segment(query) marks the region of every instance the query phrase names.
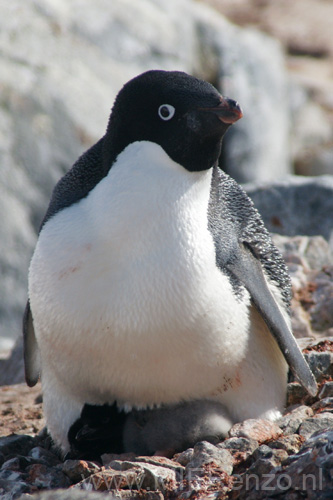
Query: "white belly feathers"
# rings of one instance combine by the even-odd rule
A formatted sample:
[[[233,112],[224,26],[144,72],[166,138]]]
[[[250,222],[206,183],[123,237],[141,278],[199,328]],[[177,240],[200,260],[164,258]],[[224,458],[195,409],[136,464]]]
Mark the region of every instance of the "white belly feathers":
[[[34,314],[34,324],[43,362],[58,380],[63,382],[75,396],[89,403],[104,403],[116,399],[126,406],[144,406],[194,397],[207,397],[210,387],[212,394],[222,386],[221,373],[233,377],[246,352],[249,318],[245,307],[236,300],[228,280],[215,265],[215,247],[206,222],[212,171],[190,172],[171,160],[156,143],[136,142],[127,147],[110,170],[109,174],[83,200],[61,211],[48,221],[42,231],[31,263],[29,296]]]

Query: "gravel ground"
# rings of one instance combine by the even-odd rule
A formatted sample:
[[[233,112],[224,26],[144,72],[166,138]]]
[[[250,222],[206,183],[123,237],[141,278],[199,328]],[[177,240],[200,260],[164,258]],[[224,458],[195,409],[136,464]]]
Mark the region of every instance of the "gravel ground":
[[[170,459],[163,457],[138,457],[133,454],[119,455],[102,455],[102,463],[79,460],[61,460],[43,426],[40,386],[30,389],[23,384],[0,387],[1,416],[0,439],[0,499],[7,500],[22,498],[65,500],[72,498],[94,499],[97,494],[108,493],[109,498],[158,500],[169,499],[267,499],[280,494],[288,500],[307,498],[328,498],[333,491],[332,465],[333,455],[333,337],[312,341],[304,348],[304,352],[314,372],[319,385],[318,397],[313,398],[308,396],[297,382],[292,381],[288,384],[287,406],[284,416],[276,423],[258,419],[250,419],[231,427],[228,438],[216,445],[202,442]]]

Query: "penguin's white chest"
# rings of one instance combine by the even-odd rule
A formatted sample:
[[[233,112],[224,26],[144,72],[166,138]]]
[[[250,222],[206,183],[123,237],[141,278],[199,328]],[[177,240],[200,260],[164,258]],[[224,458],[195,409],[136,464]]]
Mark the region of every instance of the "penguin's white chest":
[[[107,176],[83,200],[60,212],[47,222],[42,231],[31,263],[29,292],[37,338],[41,351],[44,371],[61,380],[80,398],[89,403],[103,403],[116,399],[126,405],[142,406],[208,395],[225,383],[221,374],[233,377],[246,352],[249,321],[246,307],[237,301],[228,279],[216,266],[214,242],[208,229],[207,214],[210,193],[211,171],[189,172],[171,160],[158,145],[147,142],[131,144],[119,157]]]

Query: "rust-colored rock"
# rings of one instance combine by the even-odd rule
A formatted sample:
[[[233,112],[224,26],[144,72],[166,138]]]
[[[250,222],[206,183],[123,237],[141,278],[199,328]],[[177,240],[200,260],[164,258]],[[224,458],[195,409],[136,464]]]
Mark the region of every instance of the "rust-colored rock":
[[[229,431],[229,437],[243,437],[256,440],[259,443],[263,443],[267,441],[276,439],[282,434],[282,430],[278,425],[273,422],[267,420],[261,419],[248,419],[243,422],[235,424]]]

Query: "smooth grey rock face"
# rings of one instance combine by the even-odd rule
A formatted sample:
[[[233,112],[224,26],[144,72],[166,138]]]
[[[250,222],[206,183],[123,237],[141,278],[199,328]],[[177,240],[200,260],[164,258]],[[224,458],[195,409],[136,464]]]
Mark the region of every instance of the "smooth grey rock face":
[[[217,15],[200,4],[195,12],[197,25],[200,34],[199,45],[202,56],[203,66],[207,73],[207,77],[214,81],[225,95],[229,95],[240,102],[245,115],[236,128],[231,128],[225,141],[221,164],[226,171],[239,182],[250,182],[256,180],[278,179],[291,172],[289,144],[289,105],[288,98],[289,86],[282,50],[278,42],[267,35],[251,29],[242,30]]]
[[[267,183],[249,184],[244,187],[261,214],[269,231],[288,236],[304,235],[311,236],[323,236],[333,247],[333,226],[332,222],[333,206],[333,176],[304,177],[290,176],[280,181]]]

